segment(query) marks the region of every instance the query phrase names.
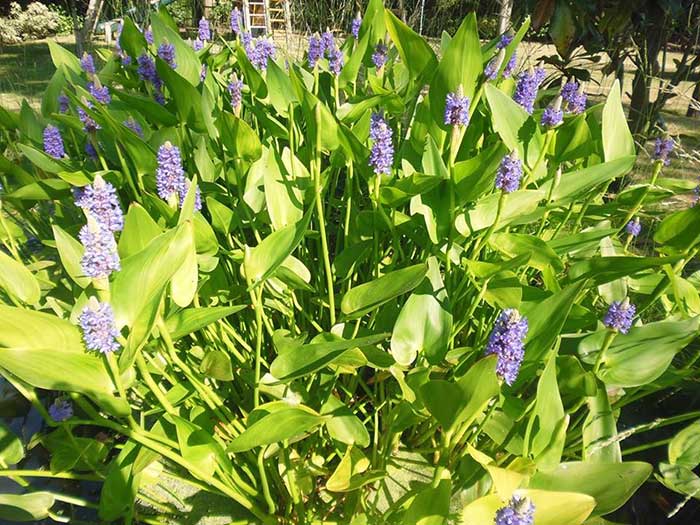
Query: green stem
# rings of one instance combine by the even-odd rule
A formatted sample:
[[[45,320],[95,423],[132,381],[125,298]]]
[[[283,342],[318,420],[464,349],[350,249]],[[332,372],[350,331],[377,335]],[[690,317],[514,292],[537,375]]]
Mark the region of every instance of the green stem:
[[[601,349],[596,359],[595,365],[593,370],[596,375],[603,363],[605,354],[609,348],[611,344],[615,338],[618,332],[614,330],[610,330],[606,335]]]
[[[485,234],[479,238],[471,256],[471,260],[478,260],[480,252],[483,246],[486,245],[489,239],[497,227],[503,211],[507,193],[502,190],[498,201],[496,215],[493,223],[489,227]]]
[[[175,409],[162,392],[148,370],[147,364],[145,361],[141,352],[137,352],[136,359],[137,367],[148,387],[166,411],[170,414],[176,413]]]
[[[645,199],[650,191],[652,186],[654,186],[663,166],[663,162],[659,160],[654,163],[654,170],[649,185],[647,185],[635,204],[630,210],[620,226],[620,231],[634,218],[641,208]]]

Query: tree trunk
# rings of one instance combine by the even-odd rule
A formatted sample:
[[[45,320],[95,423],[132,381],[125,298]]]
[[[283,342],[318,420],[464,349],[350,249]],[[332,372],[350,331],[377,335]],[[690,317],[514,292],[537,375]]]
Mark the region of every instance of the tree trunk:
[[[85,14],[84,23],[80,37],[80,46],[84,48],[86,46],[90,43],[99,17],[104,4],[104,0],[89,0],[88,6]]]
[[[513,0],[500,0],[499,23],[499,34],[503,34],[507,31],[510,25],[512,11],[513,5]]]
[[[74,35],[76,47],[76,53],[79,57],[82,55],[84,48],[81,31],[78,18],[76,5],[75,4],[75,0],[70,0],[69,6],[70,12],[72,18]]]
[[[689,104],[686,115],[688,117],[695,117],[700,116],[700,80],[695,85],[692,95],[692,99]]]

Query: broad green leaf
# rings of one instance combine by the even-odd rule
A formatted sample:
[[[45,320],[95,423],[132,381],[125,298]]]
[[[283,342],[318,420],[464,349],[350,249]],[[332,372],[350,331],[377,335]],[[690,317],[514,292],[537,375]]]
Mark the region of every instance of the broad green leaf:
[[[590,463],[621,463],[621,452],[617,432],[616,418],[612,411],[605,385],[599,382],[597,394],[587,400],[589,411],[583,424],[583,459]]]
[[[267,69],[266,80],[269,88],[268,93],[269,100],[277,113],[286,118],[288,114],[289,105],[298,102],[289,77],[273,60],[269,60]]]
[[[563,437],[555,431],[566,417],[558,388],[556,372],[556,354],[552,353],[538,382],[535,406],[530,424],[535,430],[531,451],[539,468],[546,469],[551,468],[559,464],[565,443],[565,429]]]
[[[373,345],[385,340],[388,335],[383,333],[349,340],[337,340],[325,341],[307,344],[281,354],[273,361],[270,367],[270,373],[277,379],[281,381],[287,381],[310,374],[327,366],[339,358],[350,349]]]
[[[129,17],[124,17],[123,23],[119,40],[119,44],[122,50],[126,51],[133,60],[136,61],[140,54],[149,46],[143,34]]]
[[[34,304],[39,301],[41,294],[39,283],[33,273],[20,263],[2,251],[0,251],[0,287],[8,293],[26,304]]]
[[[487,229],[495,222],[500,194],[494,193],[478,200],[475,206],[457,217],[455,224],[456,229],[461,235],[468,237],[476,232]],[[495,228],[499,229],[511,223],[516,219],[531,213],[537,209],[538,203],[547,196],[540,190],[520,190],[506,195],[501,216]]]
[[[700,462],[700,421],[696,421],[685,428],[675,435],[669,444],[668,450],[669,463],[682,465],[690,469],[694,469]]]
[[[432,257],[428,261],[428,272],[420,285],[416,288],[403,305],[393,329],[391,341],[391,352],[398,364],[408,366],[413,362],[420,351],[424,352],[429,362],[433,364],[439,363],[447,353],[452,327],[452,317],[449,306],[447,294],[436,258]]]
[[[482,58],[476,16],[473,11],[463,21],[458,30],[446,48],[431,82],[429,94],[430,105],[434,119],[440,126],[444,126],[444,114],[446,95],[457,90],[458,86],[462,84],[464,95],[473,101],[476,82],[482,71]]]
[[[311,432],[324,422],[324,417],[309,410],[291,406],[266,415],[249,426],[228,445],[227,452],[243,452],[257,447],[295,438],[307,433]]]
[[[442,525],[446,523],[450,513],[450,505],[452,484],[448,472],[444,471],[444,477],[438,481],[436,486],[429,486],[421,490],[415,497],[406,511],[401,522],[406,525]]]
[[[515,233],[494,233],[488,241],[492,248],[512,258],[524,254],[531,254],[527,265],[543,271],[549,266],[557,271],[563,270],[563,265],[561,261],[554,251],[541,239],[531,235]]]
[[[557,491],[548,491],[532,489],[517,490],[518,495],[529,498],[536,508],[534,525],[581,525],[588,517],[594,509],[596,502],[591,496],[580,493]],[[465,525],[493,525],[496,512],[507,504],[497,495],[493,494],[478,499],[467,505],[462,511],[460,524]]]
[[[226,352],[218,350],[211,350],[205,354],[200,365],[200,371],[207,376],[220,381],[231,381],[234,379],[232,366],[230,357]]]
[[[247,308],[247,305],[237,305],[233,306],[229,306],[198,308],[190,308],[178,311],[167,318],[165,324],[173,340],[179,339],[189,334],[197,331],[221,319]]]
[[[700,242],[700,207],[696,206],[685,210],[678,211],[667,216],[662,220],[654,235],[654,241],[661,245],[658,251],[673,253],[685,253]]]
[[[325,423],[328,432],[332,438],[348,445],[356,445],[362,448],[369,446],[370,442],[370,436],[366,428],[357,416],[335,396],[331,395],[321,409],[321,414],[329,417]]]
[[[427,273],[428,267],[424,264],[419,264],[388,273],[373,281],[354,287],[344,295],[341,304],[341,310],[349,319],[360,317],[366,313],[377,308],[388,301],[412,290],[420,284]]]
[[[124,259],[141,251],[155,238],[162,233],[162,230],[143,207],[136,203],[131,203],[124,221],[124,227],[119,239],[118,247],[120,258]]]
[[[618,256],[614,257],[595,257],[589,258],[575,262],[571,267],[569,272],[569,276],[572,281],[584,279],[590,279],[597,285],[603,284],[625,276],[633,275],[643,270],[659,268],[666,264],[671,264],[678,260],[678,256],[668,257],[649,257]]]
[[[174,423],[181,454],[188,462],[197,468],[197,472],[191,473],[205,481],[214,474],[218,463],[230,464],[223,448],[214,438],[210,432],[181,417],[173,415],[165,416]]]
[[[274,230],[280,230],[286,226],[295,224],[303,218],[303,193],[297,183],[286,170],[279,155],[271,148],[266,147],[259,162],[264,173],[263,179],[266,208]]]
[[[0,422],[0,460],[5,467],[19,463],[24,456],[24,449],[22,443],[17,435],[2,422]]]
[[[274,274],[275,270],[289,257],[299,244],[305,235],[314,209],[310,208],[298,223],[292,224],[273,232],[265,238],[255,247],[246,251],[244,261],[245,277],[254,285],[264,281]]]
[[[356,448],[348,446],[340,462],[326,483],[326,489],[332,492],[348,492],[356,489],[362,486],[360,475],[367,470],[370,463],[368,459]]]
[[[415,84],[422,78],[426,78],[433,73],[438,64],[435,54],[424,38],[419,35],[395,16],[389,9],[385,9],[385,21],[388,32],[397,49],[403,63],[407,67],[411,81]]]
[[[599,372],[599,377],[608,385],[631,387],[649,384],[662,375],[670,365],[675,355],[684,348],[697,337],[700,326],[700,316],[681,321],[666,320],[641,326],[633,327],[628,334],[618,334],[603,358],[603,366]]]
[[[35,523],[48,517],[51,509],[55,501],[53,494],[46,492],[34,492],[19,495],[11,494],[0,494],[0,518],[13,522],[28,522]]]
[[[82,70],[79,58],[53,40],[47,41],[52,61],[57,69],[62,67],[78,75],[82,75]]]
[[[211,122],[212,117],[211,113],[207,114],[203,111],[202,97],[194,86],[174,70],[160,58],[156,58],[156,63],[158,74],[163,80],[174,102],[177,113],[181,121],[186,123],[195,131],[202,133],[209,132],[208,123]]]
[[[216,123],[220,134],[221,140],[231,156],[236,158],[240,158],[248,162],[253,162],[261,157],[262,153],[262,147],[257,134],[245,121],[231,114],[223,112],[219,117]]]
[[[595,497],[596,505],[592,515],[604,515],[614,511],[623,505],[636,491],[652,472],[652,465],[642,462],[602,463],[567,462],[562,463],[552,470],[542,471],[537,472],[530,482],[529,487],[535,489],[559,491],[577,491]]]
[[[98,510],[100,518],[111,521],[128,514],[132,511],[139,486],[141,477],[134,469],[134,464],[139,454],[140,446],[133,441],[129,440],[125,444],[118,456],[113,459],[107,471],[107,476],[102,487]]]
[[[602,117],[602,140],[604,153],[606,162],[628,156],[635,156],[636,150],[632,135],[627,124],[627,120],[622,106],[619,80],[616,80],[613,85],[603,108]]]
[[[175,49],[175,54],[176,70],[179,76],[187,80],[191,87],[199,84],[199,79],[201,67],[200,61],[196,53],[191,46],[182,40],[179,35],[169,26],[160,13],[156,14],[155,13],[150,16],[154,39],[154,44],[156,47],[165,42],[172,44]]]

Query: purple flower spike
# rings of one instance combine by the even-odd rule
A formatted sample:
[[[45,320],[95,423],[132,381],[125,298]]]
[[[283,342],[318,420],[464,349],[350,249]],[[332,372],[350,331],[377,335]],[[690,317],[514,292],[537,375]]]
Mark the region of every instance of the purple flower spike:
[[[495,187],[501,190],[505,193],[511,193],[515,191],[519,188],[523,172],[522,162],[517,156],[516,152],[511,152],[511,154],[504,156],[497,171],[495,183]]]
[[[337,47],[328,52],[329,69],[334,76],[339,76],[341,72],[344,65],[344,56],[342,51]]]
[[[175,58],[175,49],[173,44],[167,43],[162,43],[158,48],[157,53],[160,58],[164,61],[173,69],[177,69],[177,64]]]
[[[207,70],[207,64],[202,64],[200,71],[200,74],[199,79],[200,83],[204,82],[206,78]]]
[[[261,71],[267,70],[268,59],[274,58],[276,51],[273,42],[268,38],[263,38],[261,39],[249,44],[248,48],[251,50],[247,52],[248,57],[255,68]]]
[[[153,45],[154,43],[154,39],[152,29],[149,27],[144,33],[145,40],[146,40],[149,45]]]
[[[49,155],[57,159],[61,159],[65,156],[64,143],[59,129],[52,125],[47,125],[43,132],[43,141],[44,151]]]
[[[326,31],[322,33],[321,38],[322,45],[324,53],[330,53],[330,51],[336,47],[334,37],[332,33],[328,28]]]
[[[69,109],[70,100],[66,95],[62,93],[58,98],[59,107],[59,111],[62,115],[63,114],[67,113]]]
[[[87,133],[94,133],[101,128],[92,117],[88,115],[82,107],[78,107],[77,110],[79,118],[83,124],[83,130]],[[92,104],[86,101],[84,101],[87,107],[92,108]]]
[[[315,68],[318,62],[322,57],[324,52],[323,43],[320,37],[316,34],[309,37],[308,58],[308,64],[311,69]]]
[[[514,100],[520,105],[530,114],[532,114],[537,93],[540,85],[544,79],[545,75],[545,71],[541,68],[524,72],[520,74],[513,97]]]
[[[373,169],[375,174],[379,175],[384,174],[390,174],[393,163],[394,149],[392,141],[392,131],[381,113],[373,113],[371,116],[370,137],[373,142],[369,162]]]
[[[670,160],[669,156],[674,149],[675,143],[672,138],[667,138],[663,139],[659,137],[655,142],[655,150],[653,156],[654,160],[663,162],[663,165],[667,166],[670,164]]]
[[[157,76],[155,62],[151,56],[148,53],[144,52],[137,59],[137,72],[141,80],[152,82]]]
[[[75,193],[75,205],[81,208],[103,226],[112,232],[123,230],[124,221],[123,214],[115,188],[111,183],[107,182],[97,174],[92,185],[87,185],[80,191]]]
[[[503,78],[510,78],[514,71],[516,67],[517,63],[517,52],[514,50],[512,55],[505,67],[502,73]]]
[[[130,117],[122,123],[129,129],[135,133],[141,138],[145,137],[144,136],[142,128],[138,122],[132,117]]]
[[[203,49],[204,45],[204,43],[198,38],[193,41],[192,46],[195,51],[199,51]]]
[[[230,25],[232,32],[236,35],[241,34],[241,14],[237,6],[231,11],[230,18]]]
[[[211,30],[210,25],[207,19],[201,18],[198,25],[198,36],[199,40],[203,42],[207,42],[211,40]]]
[[[94,146],[91,141],[88,140],[85,145],[84,151],[88,156],[89,158],[93,160],[97,160],[98,157],[97,152]]]
[[[100,103],[104,105],[108,105],[111,101],[111,97],[107,86],[100,86],[93,83],[88,83],[88,89],[91,95]]]
[[[196,212],[201,211],[202,206],[201,199],[201,193],[198,184],[195,189],[195,195],[194,208]],[[184,201],[191,185],[191,181],[185,178],[185,185],[183,189],[180,194],[180,207],[184,206]]]
[[[555,104],[554,106],[546,107],[541,118],[541,124],[546,127],[555,127],[563,122],[563,111],[557,107],[560,104]]]
[[[84,343],[88,350],[97,351],[105,354],[120,350],[120,344],[115,340],[120,334],[115,325],[114,314],[112,309],[109,303],[99,302],[92,296],[87,307],[83,309],[79,317],[79,323],[82,330]]]
[[[159,196],[168,202],[174,195],[179,196],[187,191],[186,181],[182,164],[182,159],[180,151],[178,147],[166,141],[159,149],[157,158],[158,164],[156,171],[156,183]]]
[[[500,50],[505,48],[512,43],[513,39],[514,39],[514,35],[510,33],[506,33],[502,34],[499,41],[496,45],[496,48]]]
[[[81,267],[84,275],[93,278],[106,278],[113,272],[121,269],[119,256],[117,252],[117,247],[112,232],[105,226],[92,217],[88,215],[88,224],[82,227],[79,233],[79,238],[85,249],[84,254],[81,260]]]
[[[521,316],[516,309],[506,309],[500,314],[490,335],[485,351],[486,355],[496,354],[498,358],[496,367],[497,375],[509,385],[513,384],[517,378],[524,355],[524,340],[528,330],[528,323],[527,318]]]
[[[381,70],[387,62],[388,56],[388,49],[384,42],[379,42],[375,48],[375,50],[372,56],[372,61],[375,66],[377,70]]]
[[[616,301],[611,304],[603,320],[603,324],[607,327],[611,329],[622,333],[627,334],[632,325],[632,323],[636,313],[636,307],[630,303],[628,299],[622,302]]]
[[[637,218],[628,222],[625,228],[626,232],[633,237],[637,237],[641,232],[642,227],[641,226],[640,220],[637,216]]]
[[[96,70],[94,62],[94,59],[91,54],[85,52],[82,56],[81,61],[80,59],[81,66],[84,72],[89,75],[96,75]]]
[[[238,79],[236,74],[234,73],[228,86],[228,90],[231,96],[231,104],[233,108],[236,112],[240,112],[242,101],[242,93],[243,81]]]
[[[362,19],[359,12],[358,12],[356,16],[353,20],[351,26],[351,33],[353,37],[357,40],[359,39],[359,33],[362,22]]]
[[[693,193],[691,204],[692,207],[696,206],[700,201],[700,185],[699,185],[694,188]]]
[[[514,495],[511,499],[507,506],[497,510],[495,517],[495,525],[532,525],[534,521],[535,506],[529,499]]]
[[[61,398],[57,398],[49,407],[48,411],[51,418],[56,422],[62,422],[69,419],[73,416],[73,409],[72,405],[69,400]]]
[[[561,96],[563,100],[566,111],[573,114],[578,114],[584,111],[586,107],[587,97],[583,89],[583,85],[575,81],[569,81],[561,88]]]
[[[444,116],[444,124],[450,126],[466,126],[469,122],[469,112],[470,102],[469,98],[463,95],[461,85],[456,92],[447,94]]]

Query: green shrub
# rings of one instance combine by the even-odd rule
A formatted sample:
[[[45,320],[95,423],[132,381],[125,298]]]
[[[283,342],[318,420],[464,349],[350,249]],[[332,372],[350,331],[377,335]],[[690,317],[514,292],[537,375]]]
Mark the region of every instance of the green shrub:
[[[179,37],[167,12],[152,16],[152,46],[127,18],[115,54],[79,58],[50,41],[55,70],[39,113],[24,105],[19,115],[0,110],[0,372],[46,421],[31,442],[51,455],[42,477],[98,479],[103,483],[99,502],[72,498],[73,484],[42,492],[26,472],[25,443],[1,426],[0,457],[24,481],[21,495],[1,495],[0,518],[40,521],[50,514],[67,519],[66,501],[98,506],[99,522],[140,520],[139,494],[152,501],[152,484],[175,477],[230,500],[233,521],[247,523],[447,523],[502,525],[506,513],[516,514],[520,523],[591,525],[623,506],[656,467],[631,457],[621,419],[653,393],[680,388],[697,372],[693,351],[700,325],[700,278],[685,269],[700,249],[700,206],[666,214],[657,203],[693,187],[663,175],[673,142],[660,143],[651,178],[612,195],[608,185],[631,171],[637,157],[615,84],[605,102],[588,107],[575,85],[538,91],[539,71],[503,78],[527,25],[512,38],[480,43],[476,16],[469,15],[436,55],[429,44],[374,0],[369,2],[357,39],[322,40],[301,63],[273,56],[270,42],[242,36],[220,47],[207,43],[197,53]],[[675,491],[692,495],[697,425],[676,438],[658,474]],[[698,418],[690,411],[650,423],[657,426]]]

